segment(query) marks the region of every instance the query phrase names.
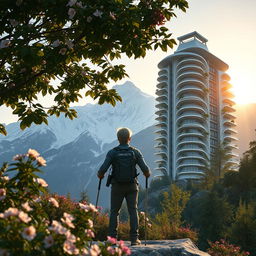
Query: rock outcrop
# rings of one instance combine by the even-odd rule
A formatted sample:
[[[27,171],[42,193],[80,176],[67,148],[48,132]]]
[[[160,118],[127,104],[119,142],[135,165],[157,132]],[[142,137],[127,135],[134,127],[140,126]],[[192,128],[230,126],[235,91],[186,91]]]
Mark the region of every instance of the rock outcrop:
[[[146,247],[144,243],[138,246],[134,246],[130,247],[132,252],[131,256],[211,256],[207,253],[199,250],[193,243],[190,239],[180,239],[178,240],[166,240],[152,241],[148,241],[146,245]]]

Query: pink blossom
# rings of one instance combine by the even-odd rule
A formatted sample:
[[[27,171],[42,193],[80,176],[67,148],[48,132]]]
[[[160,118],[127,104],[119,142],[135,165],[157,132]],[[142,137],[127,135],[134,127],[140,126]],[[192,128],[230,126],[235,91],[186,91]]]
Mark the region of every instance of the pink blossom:
[[[40,178],[34,178],[34,180],[33,178],[34,182],[36,182],[43,187],[48,187],[48,185],[44,179]]]
[[[9,47],[11,43],[10,40],[4,40],[0,41],[0,49]]]
[[[30,158],[35,159],[38,157],[39,157],[40,154],[35,150],[33,149],[29,149],[27,153]],[[34,67],[35,68],[34,66],[32,69],[32,71]]]
[[[59,46],[60,44],[60,40],[58,39],[54,41],[51,45],[55,48]]]
[[[28,215],[28,214],[22,211],[20,211],[18,215],[19,219],[24,222],[27,223],[31,221],[31,219]]]
[[[79,202],[79,206],[84,210],[87,212],[89,211],[94,212],[98,212],[98,209],[92,204],[87,205],[80,203]]]
[[[2,213],[0,213],[0,218],[5,218],[5,215]]]
[[[130,255],[131,253],[130,247],[129,249],[127,246],[123,246],[125,247],[122,247],[122,252],[127,255]]]
[[[98,9],[92,14],[96,17],[102,18],[102,16],[103,12],[98,10]]]
[[[85,229],[85,234],[86,232],[87,237],[94,238],[95,236],[94,232],[90,229]]]
[[[116,244],[117,240],[118,239],[108,236],[107,237],[107,242],[108,242],[112,244]]]
[[[50,236],[45,237],[43,243],[44,241],[44,246],[45,248],[49,248],[54,244],[54,240],[52,236],[53,235],[48,235]]]
[[[75,255],[79,254],[79,251],[73,243],[67,240],[66,240],[63,245],[63,249],[65,253],[66,251],[66,253],[71,255]]]
[[[89,24],[92,20],[92,17],[90,16],[88,16],[86,20]]]
[[[30,241],[34,239],[36,235],[36,229],[32,226],[28,226],[30,227],[25,228],[22,233],[22,237],[27,240]]]
[[[12,207],[8,208],[7,210],[5,210],[4,214],[4,218],[7,218],[11,216],[17,216],[19,214],[19,210],[17,208],[13,208]]]
[[[28,202],[26,202],[22,204],[22,207],[28,212],[32,211],[33,209],[30,207]]]
[[[110,255],[114,255],[115,253],[115,249],[113,247],[109,246],[107,247],[107,251]]]
[[[74,8],[69,8],[68,12],[69,18],[69,19],[73,19],[74,15],[75,17],[76,12]]]
[[[0,188],[0,201],[5,199],[6,197],[6,190],[4,188]]]
[[[65,233],[66,239],[67,240],[70,242],[74,243],[78,240],[77,239],[75,235],[73,235],[69,230]]]
[[[18,154],[14,156],[13,159],[15,161],[22,160],[24,156],[25,155],[19,154]]]
[[[117,247],[115,248],[115,252],[116,252],[118,256],[121,256],[122,254],[122,249]]]
[[[79,255],[84,256],[89,256],[89,251],[85,248],[84,247],[81,251],[81,254]]]
[[[64,55],[66,54],[67,48],[61,48],[59,52],[59,54]]]
[[[98,245],[96,244],[95,244],[91,246],[90,253],[91,256],[96,256],[100,255],[101,251]]]
[[[36,158],[37,162],[39,166],[46,166],[46,160],[42,157],[40,156]]]
[[[53,203],[51,204],[57,208],[59,208],[59,204],[57,200],[55,198],[51,197],[51,199],[50,197],[48,201],[51,203]]]
[[[55,220],[54,221],[53,219],[52,224],[49,228],[49,230],[51,230],[58,234],[66,234],[68,230],[64,227],[59,222]]]
[[[77,0],[70,0],[66,6],[70,6],[71,7],[76,4]]]

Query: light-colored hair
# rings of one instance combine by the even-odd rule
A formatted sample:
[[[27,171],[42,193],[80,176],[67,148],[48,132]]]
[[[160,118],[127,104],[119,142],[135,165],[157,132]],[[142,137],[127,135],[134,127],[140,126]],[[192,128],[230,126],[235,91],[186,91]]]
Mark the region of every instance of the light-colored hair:
[[[118,128],[117,131],[117,137],[120,143],[120,144],[124,144],[128,143],[129,137],[130,139],[132,135],[132,131],[128,128],[124,127],[122,128]]]

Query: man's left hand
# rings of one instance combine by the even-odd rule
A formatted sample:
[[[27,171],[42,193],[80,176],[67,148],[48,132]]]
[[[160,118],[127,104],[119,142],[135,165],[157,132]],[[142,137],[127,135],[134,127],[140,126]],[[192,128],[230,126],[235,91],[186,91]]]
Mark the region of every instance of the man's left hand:
[[[97,175],[99,179],[103,179],[105,177],[103,176],[105,175],[101,174],[98,173]]]

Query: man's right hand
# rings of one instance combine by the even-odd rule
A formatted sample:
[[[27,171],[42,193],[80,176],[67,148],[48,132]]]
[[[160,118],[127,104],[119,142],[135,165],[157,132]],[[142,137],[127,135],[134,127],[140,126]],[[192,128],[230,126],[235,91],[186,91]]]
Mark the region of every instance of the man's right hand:
[[[145,174],[144,172],[144,176],[147,178],[150,177],[150,172],[146,172]]]

